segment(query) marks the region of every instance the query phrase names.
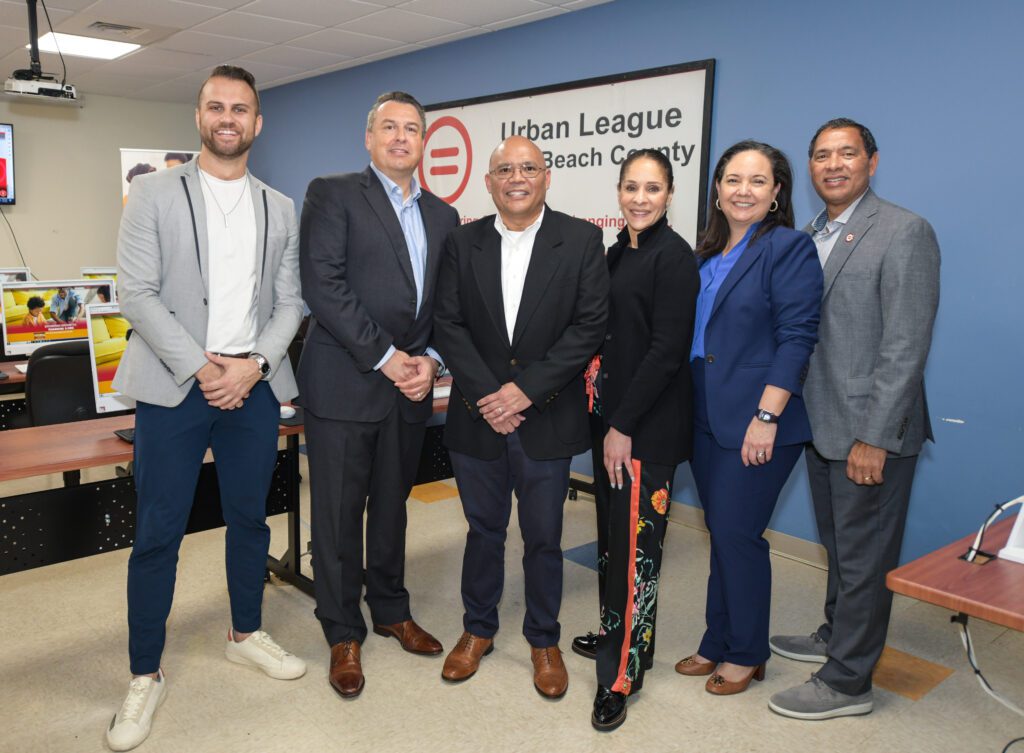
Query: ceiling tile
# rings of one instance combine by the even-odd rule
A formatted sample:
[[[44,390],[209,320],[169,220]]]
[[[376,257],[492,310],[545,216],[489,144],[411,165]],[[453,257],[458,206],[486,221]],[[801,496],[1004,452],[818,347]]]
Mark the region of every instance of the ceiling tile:
[[[293,0],[255,0],[244,8],[245,12],[281,19],[296,21],[326,27],[334,26],[380,10],[382,6],[350,0],[302,0],[298,3]]]
[[[469,27],[465,24],[397,9],[389,8],[341,25],[340,29],[392,39],[396,39],[409,43],[416,43],[422,40],[463,30]]]
[[[148,47],[134,53],[129,57],[140,63],[163,66],[169,69],[169,79],[174,78],[176,74],[210,69],[219,63],[221,59],[213,56],[193,53],[187,53],[153,47]]]
[[[508,18],[548,9],[551,5],[537,0],[475,0],[471,3],[454,3],[449,0],[413,0],[401,6],[401,10],[423,14],[475,26],[498,22]]]
[[[99,20],[145,27],[148,24],[185,29],[224,13],[222,8],[174,0],[100,0],[89,7],[87,13]]]
[[[8,77],[15,70],[29,68],[29,56],[27,50],[19,49],[0,59],[0,79]],[[86,58],[68,57],[64,59],[67,64],[67,81],[76,85],[76,77],[88,71],[95,69],[107,61]],[[41,66],[44,73],[52,74],[58,77],[62,76],[62,68],[58,56],[47,53],[41,53]]]
[[[338,28],[332,28],[323,30],[292,41],[289,45],[344,55],[355,58],[378,53],[402,47],[404,42],[393,39],[388,39],[349,32]]]
[[[358,62],[362,64],[390,58],[424,49],[423,45],[409,44],[396,49],[374,54],[368,55],[360,58]]]
[[[552,4],[556,4],[568,10],[577,10],[589,7],[608,3],[611,0],[548,0]]]
[[[312,71],[350,58],[343,55],[283,45],[276,45],[244,56],[242,63],[252,60],[296,68],[306,71]]]
[[[0,24],[25,29],[24,43],[28,44],[27,30],[28,26],[27,4],[23,2],[0,2]],[[60,23],[73,15],[73,11],[50,7],[50,19],[56,29]],[[40,6],[37,10],[37,22],[40,35],[49,31],[45,14]]]
[[[497,30],[522,25],[562,14],[567,12],[559,8],[551,7],[551,8],[498,22],[485,25],[490,30]]]
[[[97,0],[46,0],[46,6],[50,11],[52,19],[53,11],[58,9],[77,12],[93,4]],[[38,13],[40,20],[44,21],[45,19],[41,4],[39,4]],[[21,2],[20,5],[25,6],[25,2]]]
[[[317,26],[247,13],[239,11],[233,11],[198,25],[193,30],[261,41],[269,43],[280,43],[317,31]]]
[[[189,53],[211,55],[225,59],[237,57],[268,47],[268,43],[233,37],[209,34],[190,30],[178,33],[155,44],[155,47]]]

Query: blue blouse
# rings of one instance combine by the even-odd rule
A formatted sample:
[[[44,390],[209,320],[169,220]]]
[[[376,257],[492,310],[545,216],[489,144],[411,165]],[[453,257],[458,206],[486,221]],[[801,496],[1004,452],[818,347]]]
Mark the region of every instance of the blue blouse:
[[[695,358],[705,358],[705,332],[719,289],[733,267],[748,246],[751,237],[760,225],[759,221],[751,226],[738,244],[724,256],[720,253],[700,266],[701,285],[696,306],[696,314],[692,346],[689,359],[692,363]]]

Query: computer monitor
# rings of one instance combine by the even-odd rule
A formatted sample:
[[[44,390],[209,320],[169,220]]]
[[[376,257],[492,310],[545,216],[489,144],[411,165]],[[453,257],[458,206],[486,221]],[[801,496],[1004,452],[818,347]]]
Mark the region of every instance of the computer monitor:
[[[117,267],[112,266],[96,266],[92,267],[84,266],[80,268],[80,276],[85,279],[109,279],[114,281],[114,286],[110,288],[110,293],[107,297],[108,302],[117,302],[116,293]]]
[[[15,205],[14,147],[13,140],[13,124],[0,124],[0,205]]]
[[[30,279],[31,273],[29,267],[4,267],[0,269],[0,284],[8,282],[25,282]]]
[[[88,337],[85,307],[90,304],[108,302],[114,283],[109,279],[92,280],[71,279],[63,280],[15,282],[0,283],[2,298],[0,317],[5,355],[27,355],[42,345],[75,340],[85,341]]]
[[[119,304],[93,304],[86,307],[88,331],[95,404],[98,413],[103,414],[136,408],[134,400],[116,391],[111,384],[120,362],[130,336],[131,326],[121,314]]]

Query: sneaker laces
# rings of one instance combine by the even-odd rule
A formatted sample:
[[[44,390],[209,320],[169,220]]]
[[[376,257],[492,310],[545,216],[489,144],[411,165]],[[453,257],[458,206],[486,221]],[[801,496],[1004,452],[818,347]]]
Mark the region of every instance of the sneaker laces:
[[[281,660],[286,656],[291,655],[275,642],[265,631],[260,630],[252,633],[248,638],[254,641],[257,645],[277,660]]]
[[[130,681],[128,694],[122,705],[120,713],[120,722],[130,721],[136,722],[140,717],[148,696],[148,691],[152,686],[153,679],[146,677],[135,677]],[[150,680],[150,683],[146,683],[145,680]]]

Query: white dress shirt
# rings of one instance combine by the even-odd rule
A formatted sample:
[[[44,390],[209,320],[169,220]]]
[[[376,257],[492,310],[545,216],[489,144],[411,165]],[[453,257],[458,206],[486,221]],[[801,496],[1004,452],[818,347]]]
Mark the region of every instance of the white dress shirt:
[[[535,239],[544,217],[543,207],[536,221],[522,231],[511,231],[504,224],[499,213],[495,215],[494,225],[501,237],[501,280],[505,319],[509,341],[512,341],[516,321]]]

